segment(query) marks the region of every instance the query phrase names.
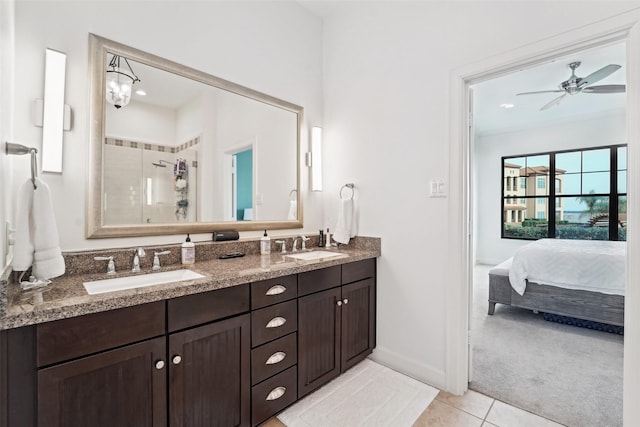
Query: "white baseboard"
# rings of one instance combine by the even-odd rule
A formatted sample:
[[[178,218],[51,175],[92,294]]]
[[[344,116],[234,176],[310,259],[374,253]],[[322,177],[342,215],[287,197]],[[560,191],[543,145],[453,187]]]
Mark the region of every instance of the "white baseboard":
[[[445,372],[424,364],[422,364],[412,359],[407,358],[397,353],[391,351],[380,346],[377,346],[370,358],[376,362],[419,381],[441,390],[445,390],[446,381],[445,378]]]

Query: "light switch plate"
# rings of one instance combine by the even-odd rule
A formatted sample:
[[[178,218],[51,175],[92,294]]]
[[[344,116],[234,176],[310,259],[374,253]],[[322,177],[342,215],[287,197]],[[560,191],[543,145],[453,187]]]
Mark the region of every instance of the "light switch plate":
[[[447,197],[447,189],[445,181],[442,179],[432,179],[429,184],[430,190],[430,198],[443,198]]]

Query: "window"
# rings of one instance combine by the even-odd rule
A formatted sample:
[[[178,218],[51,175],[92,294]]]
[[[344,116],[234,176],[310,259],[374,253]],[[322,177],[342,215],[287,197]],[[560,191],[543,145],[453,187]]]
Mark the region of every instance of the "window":
[[[558,151],[503,158],[503,177],[507,175],[511,178],[516,173],[512,187],[518,193],[502,194],[503,213],[502,237],[533,240],[546,237],[557,238],[600,240],[626,240],[626,208],[627,150],[626,145],[615,145],[577,150]],[[511,216],[507,216],[506,211],[512,208],[516,199],[521,210],[515,222]]]

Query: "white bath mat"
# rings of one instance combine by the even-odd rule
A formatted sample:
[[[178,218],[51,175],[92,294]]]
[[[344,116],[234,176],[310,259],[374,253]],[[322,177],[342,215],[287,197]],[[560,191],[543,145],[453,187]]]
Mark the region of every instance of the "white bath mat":
[[[338,427],[377,426],[410,427],[436,396],[439,390],[383,366],[368,359],[366,359],[336,379],[301,400],[277,416],[288,427]]]

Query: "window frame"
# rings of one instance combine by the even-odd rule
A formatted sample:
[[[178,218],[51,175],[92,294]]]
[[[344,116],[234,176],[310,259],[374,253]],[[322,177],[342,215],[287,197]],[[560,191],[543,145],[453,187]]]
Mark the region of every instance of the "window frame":
[[[619,147],[627,147],[627,143],[602,146],[541,152],[505,156],[501,157],[502,175],[501,184],[502,188],[500,200],[501,206],[501,239],[536,240],[540,238],[556,238],[556,205],[562,206],[561,197],[583,197],[588,194],[583,193],[582,182],[583,176],[592,171],[584,171],[582,167],[584,152],[607,149],[609,150],[609,193],[588,193],[592,197],[607,197],[609,204],[609,213],[608,240],[618,240],[619,199],[628,197],[626,192],[618,192],[618,176],[620,171],[626,171],[626,166],[620,170],[618,166]],[[512,159],[549,155],[549,174],[542,179],[549,180],[554,179],[554,185],[545,185],[546,194],[527,194],[516,196],[517,200],[542,198],[547,200],[547,235],[543,237],[522,237],[505,235],[507,213],[505,207],[507,199],[513,199],[514,195],[507,195],[505,191],[505,162],[510,163]],[[580,194],[564,195],[562,185],[559,192],[556,186],[557,175],[556,170],[556,155],[561,154],[581,152],[581,168],[579,173],[581,182]],[[517,188],[523,189],[520,185],[524,177],[520,177]],[[540,176],[536,180],[536,190],[539,190],[538,185]]]

